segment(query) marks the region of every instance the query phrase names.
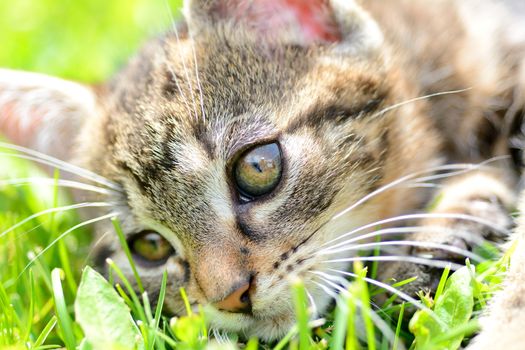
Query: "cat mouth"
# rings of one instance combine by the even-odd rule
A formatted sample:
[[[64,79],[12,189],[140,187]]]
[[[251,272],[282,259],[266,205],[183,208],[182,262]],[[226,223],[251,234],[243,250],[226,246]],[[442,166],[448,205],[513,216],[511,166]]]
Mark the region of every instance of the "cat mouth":
[[[203,308],[207,318],[210,322],[210,327],[237,333],[249,339],[251,337],[256,337],[262,340],[269,341],[276,339],[283,336],[293,327],[295,320],[293,312],[277,312],[277,307],[268,308],[250,313],[234,313],[225,311],[221,311],[210,305]]]

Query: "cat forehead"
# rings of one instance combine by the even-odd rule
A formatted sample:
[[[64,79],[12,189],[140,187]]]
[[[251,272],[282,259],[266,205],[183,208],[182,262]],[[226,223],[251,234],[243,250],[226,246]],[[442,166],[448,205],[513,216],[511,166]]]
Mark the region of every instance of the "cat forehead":
[[[323,117],[344,114],[355,116],[372,104],[378,104],[388,93],[379,64],[371,60],[361,61],[350,56],[330,55],[323,49],[306,49],[296,46],[264,47],[249,37],[233,39],[221,32],[215,32],[191,40],[183,30],[176,35],[172,33],[147,46],[117,79],[113,87],[117,109],[126,116],[116,113],[110,121],[117,124],[116,129],[126,128],[131,130],[121,142],[124,153],[145,154],[143,150],[161,145],[171,145],[163,154],[181,153],[176,148],[185,149],[197,144],[198,148],[189,153],[199,153],[203,151],[210,157],[218,156],[227,160],[244,146],[274,140],[281,134],[306,126],[316,129],[325,127]]]
[[[232,38],[224,34],[214,32],[207,36],[191,39],[181,34],[167,36],[147,55],[138,59],[131,71],[136,77],[124,81],[125,88],[136,91],[137,98],[129,98],[129,94],[121,100],[149,110],[161,115],[170,113],[182,123],[202,129],[201,123],[218,118],[223,122],[234,121],[244,114],[252,114],[255,118],[244,118],[244,122],[260,122],[270,115],[282,119],[271,121],[275,123],[291,118],[290,109],[306,109],[313,105],[319,110],[334,104],[341,106],[354,107],[366,100],[385,94],[387,89],[380,62],[369,60],[364,61],[354,57],[334,54],[321,47],[306,49],[302,47],[286,45],[267,47],[250,38]]]

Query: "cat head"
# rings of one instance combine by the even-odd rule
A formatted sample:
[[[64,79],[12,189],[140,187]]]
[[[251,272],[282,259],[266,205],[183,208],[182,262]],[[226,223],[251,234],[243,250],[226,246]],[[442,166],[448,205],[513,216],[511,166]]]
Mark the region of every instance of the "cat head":
[[[419,201],[408,186],[399,186],[380,193],[354,207],[363,198],[404,175],[425,168],[433,163],[437,141],[424,115],[424,104],[393,105],[418,95],[396,65],[376,23],[356,2],[340,0],[272,1],[191,0],[184,3],[185,22],[166,35],[147,44],[120,74],[96,92],[88,87],[38,75],[1,71],[0,76],[0,129],[16,142],[71,160],[119,185],[101,199],[113,203],[112,211],[118,216],[133,252],[141,279],[150,294],[157,295],[163,271],[168,270],[167,310],[174,313],[185,313],[178,289],[184,286],[193,305],[204,304],[213,326],[270,340],[284,334],[294,322],[289,280],[302,277],[312,302],[319,313],[326,309],[330,301],[328,284],[314,272],[346,268],[348,263],[326,261],[354,255],[356,250],[329,254],[334,239],[351,230],[409,208]],[[99,257],[111,257],[133,280],[133,275],[109,223],[101,222],[97,225]]]

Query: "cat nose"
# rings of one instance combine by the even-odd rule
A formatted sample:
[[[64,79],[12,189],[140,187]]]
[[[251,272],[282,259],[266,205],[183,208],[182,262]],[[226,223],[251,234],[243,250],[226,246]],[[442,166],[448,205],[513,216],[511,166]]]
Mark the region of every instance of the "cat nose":
[[[235,313],[251,313],[251,305],[250,294],[251,280],[248,280],[240,285],[240,287],[233,287],[234,290],[222,300],[215,303],[215,307],[216,307],[220,310]]]

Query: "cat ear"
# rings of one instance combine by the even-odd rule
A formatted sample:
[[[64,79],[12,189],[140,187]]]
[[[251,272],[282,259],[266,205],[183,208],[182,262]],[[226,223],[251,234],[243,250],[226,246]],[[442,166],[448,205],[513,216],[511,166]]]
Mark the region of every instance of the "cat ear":
[[[184,14],[191,31],[196,33],[205,28],[219,23],[230,24],[235,28],[242,30],[248,29],[260,37],[287,43],[305,46],[320,44],[336,44],[337,50],[352,53],[366,53],[377,50],[384,39],[377,24],[366,11],[353,0],[186,0],[184,4]]]
[[[96,101],[94,92],[89,88],[79,84],[40,74],[0,69],[0,133],[14,143],[66,161],[71,157],[71,151],[84,121],[96,113]]]

